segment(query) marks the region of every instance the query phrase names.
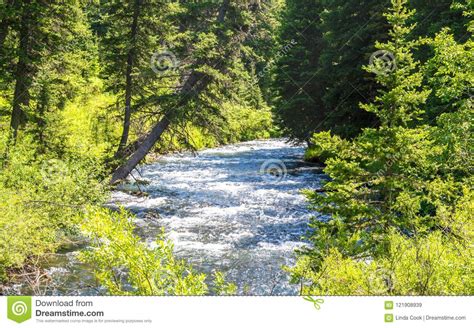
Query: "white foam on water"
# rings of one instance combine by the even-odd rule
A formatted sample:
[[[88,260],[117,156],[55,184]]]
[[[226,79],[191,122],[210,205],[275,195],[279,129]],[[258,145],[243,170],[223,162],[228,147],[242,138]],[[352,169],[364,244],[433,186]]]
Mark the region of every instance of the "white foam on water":
[[[288,274],[281,270],[282,265],[292,265],[295,260],[294,250],[304,245],[302,237],[308,229],[307,224],[311,215],[301,190],[319,187],[320,175],[304,167],[309,165],[302,162],[304,147],[290,145],[284,139],[247,142],[201,151],[196,154],[174,154],[160,158],[157,162],[140,168],[141,177],[150,183],[140,188],[150,195],[145,198],[134,197],[121,192],[114,192],[111,203],[123,205],[139,215],[140,235],[150,242],[152,248],[157,229],[152,229],[144,216],[150,210],[160,215],[153,223],[164,227],[168,238],[174,243],[176,256],[187,259],[197,270],[210,274],[214,269],[226,273],[228,278],[237,284],[241,293],[245,290],[255,295],[267,295],[271,294],[296,295],[299,287],[288,284]],[[288,172],[282,179],[266,179],[260,171],[262,164],[270,160],[278,160],[283,162]],[[275,286],[275,276],[279,283]]]

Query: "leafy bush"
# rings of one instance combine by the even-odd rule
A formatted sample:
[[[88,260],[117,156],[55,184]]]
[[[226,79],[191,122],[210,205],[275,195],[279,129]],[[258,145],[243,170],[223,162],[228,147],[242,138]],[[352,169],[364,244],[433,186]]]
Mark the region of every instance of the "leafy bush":
[[[336,135],[332,135],[330,131],[326,131],[314,135],[310,140],[310,145],[306,151],[305,156],[305,160],[315,162],[324,163],[331,158],[335,157],[342,151],[347,150],[349,143],[345,140]]]
[[[389,250],[387,254],[372,260],[358,260],[342,255],[335,247],[329,250],[318,272],[313,272],[310,267],[311,259],[304,257],[300,258],[297,265],[292,271],[306,278],[306,283],[301,292],[305,295],[445,295],[472,295],[474,288],[472,277],[474,273],[474,267],[471,262],[473,254],[472,248],[467,248],[457,240],[447,238],[438,231],[420,239],[408,238],[396,233],[388,234]]]
[[[123,210],[117,213],[102,209],[91,209],[87,212],[86,219],[82,225],[82,229],[91,240],[91,248],[81,253],[81,259],[90,264],[95,270],[96,276],[101,285],[106,287],[108,292],[112,295],[205,295],[208,291],[208,287],[205,281],[206,275],[197,273],[183,260],[179,260],[174,257],[172,243],[166,239],[163,231],[157,238],[154,246],[150,247],[142,241],[133,233],[135,226],[129,219],[130,214]],[[221,273],[215,273],[215,293],[220,294],[234,294],[237,286],[225,282],[225,276]]]
[[[99,204],[104,201],[106,188],[99,182],[98,177],[101,173],[95,160],[72,159],[64,160],[35,155],[34,142],[27,137],[17,141],[16,147],[8,149],[8,160],[4,160],[0,176],[0,273],[4,279],[7,268],[21,266],[29,258],[53,251],[67,240],[73,234],[78,234],[77,224],[81,221],[81,208],[86,204]]]

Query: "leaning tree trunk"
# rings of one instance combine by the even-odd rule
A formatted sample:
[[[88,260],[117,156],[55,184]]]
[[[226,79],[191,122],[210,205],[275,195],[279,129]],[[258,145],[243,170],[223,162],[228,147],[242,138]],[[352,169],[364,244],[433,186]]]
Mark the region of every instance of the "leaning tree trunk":
[[[130,173],[147,154],[151,150],[154,145],[171,123],[169,119],[165,116],[156,124],[152,130],[138,148],[127,161],[127,162],[120,166],[113,174],[111,181],[111,183],[115,183],[126,178]]]
[[[131,172],[145,157],[166,130],[171,123],[170,119],[166,115],[156,124],[146,138],[138,147],[125,163],[116,169],[113,174],[110,183],[114,184],[126,178]],[[203,90],[209,84],[210,79],[200,72],[193,70],[184,83],[180,90],[180,95],[184,98],[179,102],[178,107],[185,105],[189,99],[189,95],[197,94]],[[223,22],[229,6],[230,0],[225,0],[222,5],[219,11],[217,20],[218,24]]]
[[[111,183],[114,184],[121,180],[125,179],[138,164],[144,158],[167,129],[171,123],[171,121],[165,113],[163,118],[156,124],[144,140],[137,148],[124,164],[116,169],[112,176]],[[189,100],[188,95],[198,93],[203,90],[208,82],[201,72],[193,71],[184,84],[180,92],[183,98],[179,103],[178,107],[185,105],[188,100]],[[198,84],[200,85],[196,88],[195,88]]]

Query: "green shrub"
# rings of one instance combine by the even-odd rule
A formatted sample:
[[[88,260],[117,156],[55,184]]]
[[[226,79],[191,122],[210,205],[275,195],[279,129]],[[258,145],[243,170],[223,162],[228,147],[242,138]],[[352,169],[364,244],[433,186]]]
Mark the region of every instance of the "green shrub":
[[[389,244],[389,252],[384,256],[371,260],[359,260],[344,256],[335,248],[329,250],[318,272],[313,272],[310,267],[312,261],[305,257],[300,258],[296,267],[292,269],[292,273],[297,273],[306,280],[302,290],[303,295],[466,295],[471,295],[474,291],[474,266],[471,260],[474,254],[472,248],[466,248],[463,244],[456,240],[448,238],[438,231],[420,239],[408,238],[394,232],[388,236]]]
[[[307,149],[305,153],[305,160],[312,162],[325,163],[329,159],[337,156],[342,151],[347,150],[349,143],[345,140],[336,135],[332,135],[328,130],[327,132],[323,132],[313,135],[310,141],[310,145]]]
[[[204,295],[210,290],[205,282],[206,275],[197,273],[183,260],[176,259],[173,254],[173,244],[165,238],[164,232],[158,235],[155,244],[151,247],[142,241],[134,233],[135,226],[130,219],[130,214],[123,210],[117,213],[102,209],[89,209],[82,225],[83,232],[90,238],[91,248],[82,252],[80,258],[91,265],[94,269],[99,283],[107,288],[108,293],[112,295]],[[219,295],[226,294],[235,294],[237,286],[226,282],[223,273],[216,272],[215,277],[215,293]]]
[[[65,161],[35,154],[32,140],[27,137],[17,141],[15,148],[9,149],[8,160],[4,161],[0,176],[0,272],[4,279],[7,268],[21,266],[29,258],[39,256],[44,253],[53,252],[71,236],[78,233],[77,224],[82,220],[81,208],[87,204],[100,204],[105,200],[106,190],[98,181],[97,163],[90,161],[69,159]]]

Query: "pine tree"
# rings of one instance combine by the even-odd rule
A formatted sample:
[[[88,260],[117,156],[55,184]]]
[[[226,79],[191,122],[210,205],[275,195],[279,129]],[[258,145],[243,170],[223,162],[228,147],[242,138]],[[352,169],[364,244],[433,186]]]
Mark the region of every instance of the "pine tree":
[[[441,1],[434,6],[429,17],[435,16],[433,20],[429,19],[422,20],[422,27],[426,30],[428,25],[426,21],[433,22],[430,29],[424,33],[430,35],[438,33],[430,43],[430,47],[425,47],[418,58],[424,58],[428,60],[424,73],[433,91],[428,99],[424,121],[430,125],[435,125],[439,116],[447,112],[456,112],[462,105],[463,101],[472,95],[473,85],[472,63],[474,58],[471,50],[472,44],[472,31],[469,26],[472,22],[472,8],[470,12],[466,1],[450,2]],[[423,28],[417,27],[414,32],[420,34]],[[440,11],[440,7],[446,9],[446,11]],[[426,7],[424,11],[430,11]],[[445,73],[450,72],[451,76]]]
[[[18,33],[18,59],[14,75],[15,83],[15,89],[13,97],[13,106],[10,126],[13,133],[13,139],[16,139],[17,133],[19,128],[26,123],[26,110],[28,109],[30,101],[30,88],[32,84],[35,67],[34,65],[38,58],[34,54],[38,47],[34,40],[37,38],[33,35],[39,30],[35,29],[38,19],[39,11],[34,2],[28,0],[23,2],[19,11],[20,15]]]
[[[123,112],[123,128],[117,151],[115,155],[118,159],[123,156],[123,152],[128,143],[131,130],[132,114],[144,109],[140,98],[145,97],[150,93],[161,92],[156,89],[158,83],[168,85],[153,69],[156,64],[152,62],[154,57],[162,55],[166,48],[172,34],[177,33],[177,28],[171,24],[170,16],[174,14],[176,9],[174,4],[155,1],[134,0],[122,2],[106,2],[99,7],[100,19],[96,27],[100,34],[101,38],[102,61],[104,65],[103,74],[107,82],[107,89],[118,95],[117,106]]]
[[[288,1],[282,19],[282,25],[279,37],[280,53],[274,69],[274,90],[276,98],[274,104],[277,122],[285,134],[296,140],[308,140],[320,122],[324,119],[326,112],[322,100],[325,89],[325,82],[317,77],[318,65],[322,49],[322,41],[323,33],[320,26],[321,24],[320,15],[324,8],[322,1],[307,0],[303,1]]]
[[[474,266],[465,259],[473,256],[469,245],[472,238],[473,224],[467,222],[472,204],[472,179],[469,169],[473,156],[466,156],[472,141],[472,100],[464,95],[471,82],[472,63],[468,60],[472,43],[456,44],[453,36],[444,31],[433,40],[413,38],[415,25],[410,23],[415,12],[407,8],[407,0],[392,0],[392,8],[386,16],[391,26],[389,41],[375,45],[384,54],[365,68],[373,73],[381,87],[374,101],[360,106],[378,117],[381,123],[379,129],[367,128],[351,142],[324,133],[315,135],[313,141],[328,159],[325,171],[331,179],[322,190],[307,192],[314,209],[323,215],[311,220],[312,231],[308,237],[313,247],[301,250],[297,266],[289,269],[296,281],[308,282],[302,293],[351,294],[357,295],[378,294],[447,294],[472,292],[472,285],[468,281]],[[431,44],[435,54],[426,65],[431,69],[435,95],[458,107],[456,112],[440,115],[437,128],[422,124],[423,109],[430,92],[420,63],[414,54],[419,45]]]
[[[365,69],[376,75],[376,79],[382,87],[374,102],[362,105],[363,109],[375,114],[381,123],[380,129],[367,128],[353,142],[342,144],[339,138],[327,139],[325,134],[315,135],[312,142],[326,149],[332,149],[333,157],[326,161],[327,166],[326,171],[331,179],[324,187],[324,193],[312,192],[308,194],[313,206],[320,214],[333,216],[329,221],[313,220],[311,226],[317,230],[310,238],[316,247],[308,252],[320,260],[331,246],[335,246],[347,255],[366,254],[376,254],[385,248],[384,237],[394,227],[407,233],[414,233],[421,223],[415,222],[413,215],[395,210],[407,195],[406,190],[416,191],[423,182],[424,176],[430,169],[426,164],[429,153],[425,152],[430,146],[425,129],[413,130],[408,127],[409,122],[416,122],[421,113],[421,107],[430,93],[422,87],[423,76],[420,72],[419,65],[413,58],[413,50],[419,43],[408,39],[414,27],[407,22],[414,12],[406,9],[406,0],[392,0],[392,8],[387,18],[392,27],[389,33],[391,39],[385,43],[377,43],[376,47],[391,54],[390,58],[396,61],[396,69],[392,71],[381,71],[376,68],[383,63],[376,61]]]
[[[369,113],[359,108],[359,103],[372,100],[376,92],[376,83],[372,75],[363,71],[362,67],[368,63],[370,57],[376,50],[373,46],[376,40],[387,40],[387,28],[382,14],[389,4],[389,0],[379,1],[374,0],[358,1],[329,0],[325,2],[325,9],[322,14],[323,48],[319,64],[320,69],[316,78],[325,82],[325,88],[323,96],[323,100],[327,113],[324,117],[324,121],[320,122],[320,130],[332,130],[335,134],[345,137],[353,137],[359,133],[361,129],[377,124],[376,118]]]
[[[43,129],[44,120],[40,118],[48,107],[55,107],[64,103],[65,99],[72,96],[71,85],[75,83],[67,79],[70,72],[76,72],[79,80],[87,69],[87,60],[83,60],[90,50],[91,41],[80,1],[72,1],[64,4],[50,3],[46,4],[40,1],[30,0],[19,3],[15,2],[10,4],[9,14],[5,18],[10,24],[5,37],[12,48],[5,50],[9,55],[14,53],[16,64],[10,65],[8,56],[3,58],[2,63],[7,65],[6,80],[14,83],[12,99],[11,128],[15,140],[19,129],[23,127],[28,123],[39,123],[39,131]],[[85,66],[77,66],[81,63]]]
[[[223,100],[230,97],[234,97],[235,84],[231,82],[233,77],[239,76],[240,59],[243,52],[242,48],[254,27],[252,18],[256,12],[262,9],[260,5],[234,2],[227,0],[220,4],[211,3],[207,4],[213,15],[203,16],[201,25],[206,29],[192,34],[185,34],[192,55],[185,61],[189,62],[180,67],[178,80],[173,92],[162,94],[151,94],[143,100],[150,106],[155,106],[161,109],[155,115],[156,120],[150,131],[137,145],[134,151],[124,164],[116,169],[112,177],[112,183],[124,179],[155,145],[172,124],[177,125],[187,123],[209,126],[216,120],[222,121],[222,114],[220,108]]]
[[[373,115],[360,109],[358,104],[375,96],[375,83],[369,74],[364,74],[361,69],[368,61],[371,53],[375,51],[373,44],[375,40],[386,39],[386,29],[382,21],[382,13],[386,6],[387,1],[346,1],[332,0],[328,1],[288,1],[285,15],[282,19],[281,46],[293,38],[296,44],[278,62],[275,72],[275,91],[277,98],[275,105],[278,122],[285,132],[295,139],[308,140],[313,132],[331,129],[336,134],[353,137],[364,127],[371,126],[376,122]]]
[[[456,5],[456,1],[450,0],[411,0],[410,5],[417,10],[413,19],[418,23],[414,30],[414,35],[421,36],[433,37],[444,28],[449,27],[456,40],[461,41],[466,40],[467,36],[465,27],[469,20],[463,13],[463,9]],[[461,3],[467,4],[470,0],[460,0]]]

